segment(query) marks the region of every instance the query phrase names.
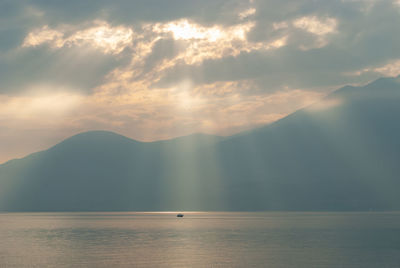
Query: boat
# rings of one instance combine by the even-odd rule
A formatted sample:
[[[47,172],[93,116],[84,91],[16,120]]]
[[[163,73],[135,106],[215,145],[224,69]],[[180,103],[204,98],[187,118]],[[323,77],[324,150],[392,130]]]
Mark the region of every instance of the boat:
[[[183,217],[184,215],[180,213],[176,215],[178,216],[176,217]]]

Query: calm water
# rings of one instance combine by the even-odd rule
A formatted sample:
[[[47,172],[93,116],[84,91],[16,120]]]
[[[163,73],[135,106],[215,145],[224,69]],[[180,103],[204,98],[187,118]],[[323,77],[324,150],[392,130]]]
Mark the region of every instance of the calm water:
[[[236,267],[400,267],[400,213],[224,213],[218,212],[212,213],[186,212],[184,218],[176,218],[176,213],[62,213],[0,214],[0,267]]]

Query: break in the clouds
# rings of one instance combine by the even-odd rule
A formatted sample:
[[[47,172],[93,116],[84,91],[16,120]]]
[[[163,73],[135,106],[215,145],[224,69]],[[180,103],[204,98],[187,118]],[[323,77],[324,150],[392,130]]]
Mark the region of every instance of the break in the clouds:
[[[94,129],[112,130],[140,140],[156,140],[197,132],[205,132],[226,135],[272,122],[319,99],[332,90],[346,84],[362,84],[381,76],[397,76],[400,72],[400,36],[398,28],[400,24],[400,1],[385,0],[287,1],[268,0],[262,1],[217,0],[209,1],[168,0],[134,1],[121,0],[113,1],[21,1],[1,0],[0,8],[0,162],[46,147],[74,133]]]

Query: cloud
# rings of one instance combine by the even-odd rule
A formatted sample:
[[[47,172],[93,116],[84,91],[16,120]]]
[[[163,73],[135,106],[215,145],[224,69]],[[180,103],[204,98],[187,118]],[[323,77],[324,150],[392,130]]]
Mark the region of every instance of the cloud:
[[[13,118],[13,120],[41,121],[45,119],[53,120],[73,110],[83,101],[83,97],[75,93],[71,93],[71,91],[67,89],[62,89],[54,93],[53,86],[47,86],[41,85],[39,90],[32,88],[29,94],[22,96],[16,96],[10,97],[0,95],[0,101],[2,104],[2,108],[0,111],[0,117],[3,121],[7,118]]]
[[[374,73],[388,77],[395,77],[399,75],[400,75],[400,59],[397,59],[390,61],[384,65],[365,68],[364,69],[353,72],[347,73],[347,75],[354,76],[360,76],[364,74],[370,73]]]
[[[157,24],[153,26],[153,31],[162,34],[171,33],[174,39],[188,41],[188,44],[184,52],[176,58],[177,62],[181,59],[190,65],[202,62],[207,59],[216,59],[231,56],[236,56],[243,52],[262,50],[266,50],[283,47],[286,43],[286,37],[284,36],[270,42],[248,42],[246,36],[247,34],[254,25],[252,22],[243,23],[228,27],[218,26],[205,27],[187,20],[181,20],[179,21],[174,21],[164,24]]]
[[[372,71],[379,73],[385,76],[395,77],[396,76],[400,75],[400,58],[389,63],[379,67],[372,69]]]
[[[264,90],[278,89],[282,86],[299,87],[312,87],[316,89],[322,89],[337,87],[347,83],[363,83],[376,78],[373,74],[353,77],[345,76],[343,72],[358,70],[368,64],[375,66],[380,66],[398,57],[398,51],[393,47],[400,45],[398,35],[392,35],[396,30],[394,25],[400,23],[398,15],[390,2],[378,2],[374,3],[333,1],[328,3],[324,2],[312,8],[309,1],[285,1],[280,4],[269,1],[268,10],[264,10],[263,4],[256,2],[256,15],[255,24],[246,34],[247,42],[251,44],[252,40],[262,43],[266,43],[273,38],[284,37],[284,46],[274,51],[245,50],[235,55],[229,55],[225,57],[204,60],[198,65],[179,63],[165,71],[165,75],[159,82],[168,85],[176,80],[191,79],[197,83],[209,83],[219,81],[246,79],[256,79],[264,83]],[[365,13],[363,6],[374,4],[369,13]],[[270,14],[271,8],[276,3],[278,13]]]
[[[94,25],[90,27],[76,31],[68,36],[67,37],[65,31],[69,29],[59,30],[55,30],[46,25],[39,29],[36,29],[29,33],[24,40],[22,47],[38,46],[44,44],[49,44],[50,47],[54,48],[58,48],[76,46],[83,46],[88,45],[101,51],[106,54],[118,54],[131,44],[133,39],[133,30],[124,26],[112,27],[106,22],[102,21],[94,21]]]
[[[248,2],[240,0],[194,0],[190,1],[182,0],[171,0],[167,1],[161,0],[149,0],[145,1],[139,0],[119,0],[111,1],[101,0],[91,3],[78,1],[44,0],[36,0],[30,2],[34,7],[44,11],[50,24],[57,25],[61,22],[69,24],[79,24],[89,20],[101,19],[109,21],[116,24],[127,24],[131,25],[144,22],[164,22],[188,18],[204,24],[216,23],[221,24],[230,24],[238,21],[238,13],[248,6]]]
[[[294,21],[293,24],[296,28],[302,29],[316,35],[322,36],[336,31],[337,24],[336,20],[332,18],[328,18],[320,19],[314,16],[305,16],[307,17],[302,17]]]
[[[6,0],[0,2],[0,55],[4,54],[18,47],[24,38],[30,27],[34,26],[43,16],[43,12],[29,5],[25,5],[23,1],[12,1]]]
[[[247,79],[256,79],[266,82],[270,76],[272,86],[265,85],[266,90],[279,89],[278,80],[272,78],[277,74],[281,81],[281,86],[286,86],[280,73],[287,72],[290,80],[289,85],[294,88],[312,84],[312,80],[319,81],[313,86],[332,87],[343,78],[343,83],[355,81],[341,73],[362,68],[369,60],[370,64],[380,64],[392,57],[390,50],[385,50],[387,54],[374,58],[373,46],[381,39],[393,39],[393,44],[398,43],[397,37],[389,36],[390,26],[387,31],[375,30],[368,31],[363,27],[376,26],[377,11],[389,13],[383,24],[394,25],[393,3],[378,3],[374,1],[334,1],[313,6],[310,1],[242,1],[218,1],[214,3],[215,10],[222,15],[217,19],[200,13],[205,7],[203,3],[193,2],[190,6],[199,8],[198,13],[192,10],[181,17],[180,10],[169,13],[170,17],[156,19],[148,14],[148,18],[140,17],[134,21],[120,21],[116,24],[114,13],[119,12],[123,13],[122,9],[132,4],[125,1],[112,5],[102,2],[89,6],[85,6],[75,14],[71,14],[71,20],[63,17],[74,8],[80,7],[77,3],[59,4],[56,9],[54,3],[44,6],[46,2],[41,1],[33,3],[34,8],[45,10],[48,23],[27,33],[22,47],[29,47],[47,44],[52,48],[66,49],[75,47],[96,49],[105,54],[118,54],[129,47],[129,52],[124,55],[125,63],[130,59],[130,63],[124,73],[135,73],[131,79],[147,79],[147,84],[165,87],[189,79],[196,83],[208,83],[220,81]],[[85,21],[72,19],[85,9],[89,15]],[[139,10],[145,11],[151,7],[141,3],[135,3]],[[51,14],[63,13],[55,25]],[[107,73],[101,72],[96,80],[103,81]],[[188,6],[178,1],[170,4],[183,4],[178,7],[184,9]],[[365,6],[374,6],[369,13],[365,13]],[[358,25],[354,20],[362,20],[365,25]],[[304,69],[304,63],[312,68]],[[160,53],[163,44],[165,53]],[[111,66],[122,70],[121,66]],[[343,70],[337,71],[339,64]],[[330,73],[331,78],[324,81]],[[86,83],[82,87],[89,87]]]
[[[198,131],[220,134],[228,134],[271,122],[322,97],[334,89],[346,84],[362,84],[383,75],[390,76],[399,74],[400,37],[397,33],[400,22],[398,1],[386,0],[312,0],[247,0],[160,0],[72,1],[51,0],[17,1],[6,0],[0,3],[0,69],[1,123],[4,141],[12,141],[12,130],[18,131],[20,139],[30,132],[37,133],[32,142],[38,144],[41,136],[53,141],[68,134],[91,129],[106,129],[144,140],[173,137]],[[65,106],[59,101],[65,97]]]
[[[252,7],[250,8],[249,8],[241,12],[240,12],[238,16],[239,16],[240,20],[243,20],[250,17],[251,16],[252,16],[256,13],[256,9]]]
[[[325,18],[321,19],[314,16],[307,16],[299,18],[293,21],[293,26],[296,28],[301,29],[317,36],[314,44],[308,45],[308,46],[304,44],[299,47],[304,50],[314,48],[320,48],[328,45],[329,41],[326,37],[326,35],[334,33],[337,31],[337,20],[333,18]]]
[[[49,50],[46,46],[26,49],[18,49],[12,53],[0,57],[0,79],[2,82],[0,85],[0,93],[15,94],[21,94],[35,84],[51,84],[63,87],[67,87],[75,91],[90,93],[95,86],[102,83],[106,74],[120,64],[126,59],[113,57],[112,55],[106,55],[96,50],[79,48],[62,48],[55,50]]]

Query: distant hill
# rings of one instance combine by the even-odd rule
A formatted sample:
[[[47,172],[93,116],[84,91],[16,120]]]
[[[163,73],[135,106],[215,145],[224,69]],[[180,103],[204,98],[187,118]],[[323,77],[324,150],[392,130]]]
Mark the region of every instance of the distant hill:
[[[400,186],[400,77],[379,79],[363,87],[345,87],[336,91],[314,105],[298,111],[270,125],[225,138],[202,134],[188,136],[170,140],[145,143],[136,141],[111,132],[97,131],[78,134],[45,151],[36,153],[19,160],[12,160],[0,166],[0,211],[64,211],[175,210],[372,210],[400,210],[400,198],[397,192]]]

